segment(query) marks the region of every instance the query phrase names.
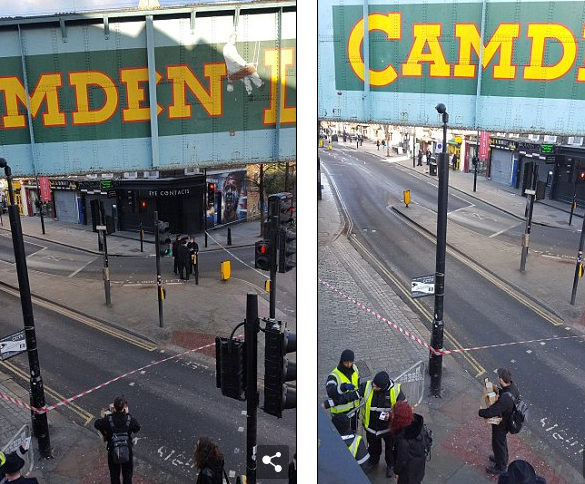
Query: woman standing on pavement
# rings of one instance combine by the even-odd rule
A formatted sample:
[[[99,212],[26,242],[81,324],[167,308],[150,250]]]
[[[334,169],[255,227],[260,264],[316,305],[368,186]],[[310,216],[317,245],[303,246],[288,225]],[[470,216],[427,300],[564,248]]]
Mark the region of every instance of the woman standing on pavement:
[[[230,483],[224,468],[224,455],[220,450],[218,444],[212,439],[208,437],[200,437],[197,442],[194,453],[194,458],[195,464],[199,472],[196,484],[223,484],[223,477],[226,476],[226,482]]]
[[[424,478],[426,458],[423,440],[424,424],[422,415],[414,414],[410,405],[406,401],[402,400],[396,402],[393,409],[390,427],[392,433],[395,437],[394,456],[394,472],[397,477],[397,484],[420,484]]]

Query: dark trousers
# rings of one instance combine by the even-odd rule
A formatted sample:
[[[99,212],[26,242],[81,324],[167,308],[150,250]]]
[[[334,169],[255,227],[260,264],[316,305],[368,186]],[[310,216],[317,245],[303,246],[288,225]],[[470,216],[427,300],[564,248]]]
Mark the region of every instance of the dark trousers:
[[[189,280],[190,272],[190,267],[189,265],[184,263],[184,261],[179,261],[178,265],[180,278],[183,279]],[[185,273],[185,277],[183,277],[184,272]]]
[[[492,448],[495,460],[495,464],[496,468],[501,469],[507,468],[508,461],[507,436],[507,432],[505,428],[499,425],[492,425]]]
[[[393,467],[394,461],[393,451],[394,443],[394,438],[390,432],[379,436],[375,436],[366,430],[366,437],[368,444],[368,452],[370,456],[369,462],[376,466],[379,462],[382,451],[382,441],[384,441],[385,450],[384,448],[385,459],[387,466]]]
[[[111,460],[111,458],[108,454],[108,465],[110,473],[111,484],[121,484],[120,477],[120,472],[122,475],[122,480],[123,484],[132,484],[133,466],[133,459],[131,453],[129,462],[124,464],[114,464]]]
[[[175,255],[175,257],[173,257],[174,261],[174,268],[173,270],[176,275],[178,272],[178,259]]]

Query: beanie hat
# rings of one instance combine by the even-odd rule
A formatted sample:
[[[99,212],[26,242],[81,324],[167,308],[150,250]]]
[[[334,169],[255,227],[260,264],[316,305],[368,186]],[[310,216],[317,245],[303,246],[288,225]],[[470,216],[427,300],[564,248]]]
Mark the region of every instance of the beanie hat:
[[[376,374],[373,380],[374,385],[375,384],[383,390],[386,390],[390,388],[391,379],[390,378],[387,372],[383,371],[381,371]]]
[[[340,363],[346,362],[347,361],[354,362],[354,352],[351,350],[347,349],[343,351],[340,358]]]
[[[527,462],[523,460],[515,460],[509,464],[508,469],[508,484],[536,484],[536,474],[534,468]]]
[[[349,418],[346,414],[340,413],[342,414],[334,414],[332,418],[332,422],[340,435],[346,435],[350,433],[350,422]]]
[[[14,474],[24,467],[25,461],[15,453],[13,452],[6,455],[6,460],[3,466],[2,465],[2,470],[7,474]]]

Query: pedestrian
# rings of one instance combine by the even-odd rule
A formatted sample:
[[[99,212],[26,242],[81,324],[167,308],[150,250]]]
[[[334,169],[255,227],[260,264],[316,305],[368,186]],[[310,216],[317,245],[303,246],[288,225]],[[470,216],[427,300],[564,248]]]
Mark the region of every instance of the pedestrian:
[[[350,420],[346,414],[337,414],[332,417],[332,422],[351,453],[364,472],[369,471],[369,454],[364,441],[361,436],[352,432],[350,426]]]
[[[189,250],[187,244],[188,237],[185,236],[180,239],[180,243],[178,249],[178,267],[180,279],[189,280],[190,271]]]
[[[406,400],[406,396],[401,390],[401,385],[391,380],[387,372],[381,371],[376,374],[374,379],[361,384],[358,392],[363,395],[364,407],[362,415],[362,424],[366,432],[366,436],[372,469],[378,465],[382,451],[382,441],[384,441],[385,448],[386,476],[391,479],[394,475],[394,457],[393,453],[394,437],[390,431],[389,424],[392,415],[392,411],[397,401]]]
[[[198,439],[195,447],[193,460],[199,472],[197,479],[196,484],[222,484],[225,475],[226,482],[230,483],[224,468],[224,455],[221,451],[217,443],[211,438],[203,436]]]
[[[288,470],[288,484],[297,484],[297,460],[296,451],[293,455],[293,460],[289,463]]]
[[[546,484],[546,480],[542,477],[537,475],[533,467],[527,462],[523,460],[515,460],[509,464],[507,470],[500,475],[496,484]]]
[[[359,136],[356,136],[356,149],[360,148],[359,147]]]
[[[514,399],[511,397],[519,398],[519,392],[517,386],[512,380],[511,372],[505,368],[499,368],[497,371],[499,383],[501,388],[497,388],[497,393],[500,395],[496,402],[486,409],[479,409],[479,416],[484,418],[501,417],[500,423],[496,425],[492,423],[492,445],[493,455],[489,455],[490,464],[486,467],[486,471],[491,474],[499,474],[505,471],[508,463],[508,458],[507,437],[509,421],[514,407]]]
[[[30,447],[31,437],[27,437],[29,438],[25,438],[17,450],[14,451],[9,454],[5,454],[4,452],[0,451],[0,484],[3,484],[5,481],[5,469],[4,465],[8,456],[9,455],[13,455],[20,458],[24,458],[24,456],[28,451]]]
[[[424,437],[424,420],[422,416],[413,412],[411,407],[407,401],[397,401],[393,409],[390,426],[391,432],[395,438],[394,453],[394,472],[398,476],[397,484],[420,484],[424,478],[426,461]]]
[[[107,444],[106,448],[108,452],[108,464],[111,484],[120,484],[120,472],[122,475],[122,480],[123,484],[132,484],[133,466],[133,451],[132,434],[138,432],[141,427],[137,420],[130,414],[128,404],[124,396],[119,396],[114,401],[108,413],[102,418],[95,421],[94,426],[102,435]]]
[[[457,166],[457,162],[458,158],[456,153],[454,153],[451,160],[452,169],[455,170],[456,170]]]
[[[422,166],[422,164],[423,154],[422,149],[419,149],[418,155],[418,159],[417,166]]]
[[[426,164],[429,165],[431,160],[431,150],[427,148],[426,153]]]
[[[378,151],[380,146],[380,142],[378,139],[376,142],[377,149]]]
[[[194,235],[190,236],[189,241],[187,244],[189,251],[190,269],[190,273],[193,274],[195,270],[195,263],[196,259],[199,249],[198,243],[195,241],[195,237],[193,236]]]
[[[20,471],[25,466],[25,461],[19,456],[17,450],[6,455],[1,452],[0,459],[1,466],[6,482],[14,484],[40,484],[36,477],[27,478],[23,477]]]
[[[347,349],[341,353],[339,364],[331,372],[328,376],[326,383],[326,390],[329,398],[321,404],[324,409],[330,408],[332,415],[344,413],[348,414],[359,407],[360,401],[360,393],[357,391],[360,385],[358,368],[354,363],[354,351]],[[350,425],[353,432],[357,432],[357,424],[358,416],[357,412],[353,412],[350,418]]]
[[[180,242],[181,236],[180,234],[177,234],[175,239],[172,243],[172,254],[174,262],[174,274],[178,276],[178,254],[179,250],[178,250]]]

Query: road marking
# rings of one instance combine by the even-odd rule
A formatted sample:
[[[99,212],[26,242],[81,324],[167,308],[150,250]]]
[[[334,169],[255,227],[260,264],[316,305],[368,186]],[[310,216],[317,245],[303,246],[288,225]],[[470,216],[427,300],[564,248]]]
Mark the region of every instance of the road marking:
[[[86,411],[86,410],[74,403],[70,403],[68,406],[72,411],[84,420],[84,426],[86,426],[95,418],[94,415]],[[27,381],[29,380],[30,376],[12,363],[5,361],[1,361],[0,364],[5,367],[5,369]],[[45,384],[43,387],[46,394],[52,397],[57,401],[61,401],[65,399],[65,397]]]
[[[31,296],[32,302],[36,305],[44,308],[86,325],[92,328],[129,343],[142,348],[148,351],[153,351],[157,349],[156,345],[139,337],[133,336],[120,330],[114,328],[91,318],[39,298],[35,296]],[[17,291],[0,284],[0,290],[20,299],[20,295]]]
[[[514,290],[509,284],[499,279],[483,268],[471,259],[455,250],[447,244],[447,253],[454,258],[458,260],[507,294],[544,319],[555,326],[560,326],[564,324],[564,321],[554,315],[547,310],[540,307]],[[436,244],[436,237],[422,229],[399,212],[397,212],[400,216],[399,218],[406,224],[415,230],[430,241]]]
[[[92,263],[98,258],[96,257],[95,257],[89,261],[84,265],[69,275],[68,278],[71,278],[78,274],[80,271],[84,269]]]

